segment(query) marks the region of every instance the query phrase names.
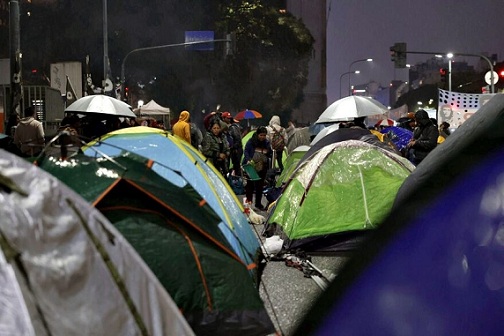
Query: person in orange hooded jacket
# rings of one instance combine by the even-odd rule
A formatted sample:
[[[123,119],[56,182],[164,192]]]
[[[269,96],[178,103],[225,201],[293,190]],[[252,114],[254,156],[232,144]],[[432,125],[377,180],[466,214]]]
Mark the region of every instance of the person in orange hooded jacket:
[[[179,116],[179,120],[174,124],[172,129],[174,135],[179,137],[191,144],[191,139],[190,118],[190,114],[189,112],[185,110],[181,112]]]

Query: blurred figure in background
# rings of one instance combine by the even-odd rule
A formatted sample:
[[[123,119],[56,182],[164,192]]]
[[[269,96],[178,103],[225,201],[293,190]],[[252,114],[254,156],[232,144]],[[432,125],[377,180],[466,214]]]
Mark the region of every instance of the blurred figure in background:
[[[440,135],[446,138],[450,135],[451,135],[450,126],[451,125],[447,122],[445,121],[440,124],[439,129]]]
[[[181,112],[179,116],[179,120],[173,125],[173,135],[177,136],[184,140],[190,144],[191,144],[191,135],[190,118],[190,114],[189,112],[185,110]]]
[[[263,211],[266,209],[262,204],[262,199],[264,184],[268,168],[269,160],[272,155],[272,151],[270,143],[267,138],[267,127],[261,126],[256,130],[252,136],[247,142],[245,146],[244,153],[243,164],[251,164],[259,177],[259,180],[254,181],[248,180],[246,187],[246,203],[252,203],[254,194],[255,194],[254,204],[256,209]]]
[[[193,147],[200,151],[202,150],[203,135],[201,131],[198,126],[194,122],[190,122],[190,123],[191,143]]]
[[[280,120],[279,116],[275,115],[270,119],[268,129],[268,139],[271,145],[274,152],[274,159],[276,162],[281,173],[284,169],[282,159],[283,161],[283,151],[288,142],[287,133],[285,129],[280,125]],[[272,169],[275,166],[275,162],[272,162]]]
[[[408,130],[413,132],[416,125],[415,120],[415,114],[412,112],[408,112],[407,116],[399,119],[397,122],[397,126]]]
[[[417,126],[414,131],[413,138],[408,144],[407,147],[409,151],[408,159],[417,166],[437,145],[439,133],[437,128],[429,117],[427,112],[424,110],[420,110],[415,113],[415,118]]]
[[[232,167],[231,168],[232,172],[236,175],[241,175],[241,158],[243,154],[242,138],[241,134],[241,130],[239,124],[237,123],[229,112],[222,112],[222,119],[228,124],[228,128],[225,134],[226,134],[230,149],[230,159]]]
[[[19,149],[22,155],[27,156],[36,156],[41,152],[45,144],[45,136],[42,123],[36,119],[36,112],[35,107],[31,106],[26,108],[24,112],[25,118],[20,120],[14,134],[14,143]]]
[[[226,177],[228,170],[228,158],[230,154],[229,147],[227,140],[225,136],[221,131],[220,122],[214,119],[213,123],[209,123],[209,128],[205,134],[202,145],[202,154],[209,159],[209,160],[220,173],[225,177]]]

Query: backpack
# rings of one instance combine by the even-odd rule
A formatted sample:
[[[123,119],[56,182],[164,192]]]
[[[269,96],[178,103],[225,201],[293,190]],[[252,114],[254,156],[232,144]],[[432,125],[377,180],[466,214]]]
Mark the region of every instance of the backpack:
[[[238,124],[234,123],[230,124],[228,129],[228,133],[231,137],[230,148],[235,149],[243,148],[242,147],[242,142],[240,126]],[[229,143],[229,138],[228,141]]]
[[[233,147],[234,143],[232,135],[231,135],[228,130],[228,132],[224,132],[226,139],[228,143],[229,148],[231,149]]]
[[[272,125],[273,133],[271,140],[271,146],[273,150],[278,151],[283,151],[284,147],[285,147],[285,143],[284,139],[282,135],[283,128],[281,126],[280,130],[278,130],[274,127]]]
[[[229,174],[228,178],[228,182],[231,187],[233,191],[236,195],[241,195],[245,194],[245,188],[244,184],[243,179],[241,176],[237,176]]]

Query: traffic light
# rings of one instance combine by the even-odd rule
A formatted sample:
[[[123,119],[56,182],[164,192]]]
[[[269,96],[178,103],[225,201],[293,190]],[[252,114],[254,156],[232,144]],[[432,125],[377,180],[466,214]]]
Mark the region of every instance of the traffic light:
[[[391,60],[395,65],[396,59],[396,55],[395,46],[391,46],[390,49],[390,54]]]
[[[395,68],[406,68],[407,60],[407,47],[406,43],[402,42],[400,43],[395,43],[394,46],[390,47],[391,61],[395,62],[394,63]]]
[[[442,83],[446,83],[446,79],[448,74],[448,69],[444,68],[442,68],[439,70],[440,74],[440,82]]]

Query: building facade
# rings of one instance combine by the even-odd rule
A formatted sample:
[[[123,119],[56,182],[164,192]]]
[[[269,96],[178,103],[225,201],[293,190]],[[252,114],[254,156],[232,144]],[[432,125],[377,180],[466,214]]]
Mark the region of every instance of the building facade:
[[[312,57],[309,63],[308,83],[304,89],[304,100],[300,107],[293,111],[291,119],[296,122],[299,126],[310,124],[316,121],[327,106],[326,83],[326,0],[286,0],[286,7],[287,11],[300,18],[310,31],[315,40]]]

